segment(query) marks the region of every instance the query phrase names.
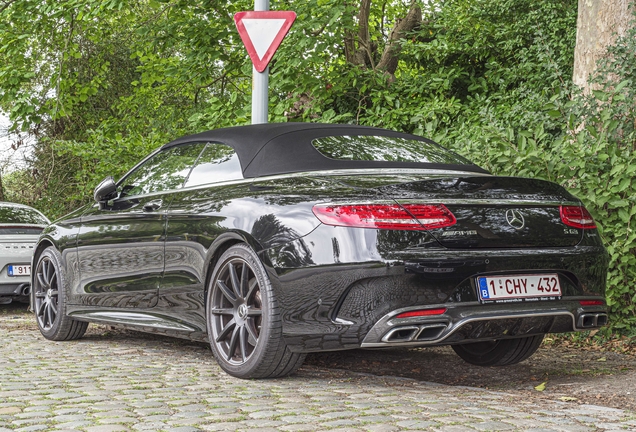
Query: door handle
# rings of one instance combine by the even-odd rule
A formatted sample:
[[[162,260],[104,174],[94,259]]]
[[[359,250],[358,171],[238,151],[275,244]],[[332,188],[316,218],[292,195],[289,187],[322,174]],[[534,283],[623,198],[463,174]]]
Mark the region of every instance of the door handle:
[[[161,199],[150,201],[143,205],[143,211],[146,212],[152,212],[157,210],[161,207],[163,203]]]

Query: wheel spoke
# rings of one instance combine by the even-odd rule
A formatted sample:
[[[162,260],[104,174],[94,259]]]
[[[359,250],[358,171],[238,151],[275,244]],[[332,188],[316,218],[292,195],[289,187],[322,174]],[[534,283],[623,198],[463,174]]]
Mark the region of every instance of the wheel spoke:
[[[48,273],[47,264],[48,264],[46,260],[45,259],[42,263],[42,268],[41,266],[42,273],[42,277],[45,282],[44,283],[45,286],[48,286]]]
[[[55,281],[55,286],[57,286],[57,275],[54,271],[51,276],[51,278],[49,282],[49,287],[52,288],[53,288]]]
[[[44,298],[46,297],[46,293],[42,292],[36,292],[35,295],[36,298]]]
[[[239,342],[242,361],[245,362],[247,358],[247,342],[248,336],[246,328],[246,326],[243,326],[239,328],[240,340]]]
[[[252,295],[255,289],[258,285],[258,282],[256,278],[254,278],[249,284],[248,291],[245,297],[245,299],[249,299]]]
[[[51,287],[56,274],[55,269],[52,262],[51,261],[47,261],[47,281],[48,287]]]
[[[42,311],[41,317],[42,325],[45,329],[47,326],[47,321],[48,307],[48,303],[43,303],[42,307]]]
[[[54,320],[53,313],[53,308],[51,304],[49,303],[47,303],[46,315],[47,319],[49,325],[52,325]]]
[[[248,292],[248,285],[249,267],[244,263],[242,267],[240,284],[240,288],[241,296],[244,296],[244,298],[248,298],[246,296]]]
[[[45,280],[42,273],[37,273],[38,284],[39,283],[41,287],[41,288],[45,289],[47,287],[46,284]]]
[[[231,263],[229,263],[228,266],[231,280],[231,284],[235,294],[237,298],[242,298],[242,296],[240,284],[236,270],[235,266]]]
[[[248,311],[248,316],[262,316],[262,309],[253,308],[249,308]]]
[[[51,292],[51,297],[57,297],[58,295],[58,290],[56,289],[52,289]]]
[[[225,296],[233,305],[236,303],[237,299],[234,294],[232,290],[222,281],[221,280],[217,280],[217,285],[221,290]]]
[[[44,317],[44,313],[46,308],[46,302],[41,302],[40,304],[36,306],[37,310],[37,316],[40,317]]]
[[[257,335],[252,322],[248,322],[245,327],[249,335],[248,341],[252,346],[256,346],[256,345],[258,341],[258,335]]]
[[[228,348],[227,359],[229,362],[232,358],[236,350],[238,341],[239,341],[239,333],[240,327],[236,326],[235,326]]]
[[[229,333],[233,330],[236,325],[235,321],[236,320],[232,319],[226,325],[219,334],[217,338],[216,337],[216,342],[218,343],[225,339]]]
[[[214,315],[233,315],[233,309],[231,308],[214,308],[209,311]]]

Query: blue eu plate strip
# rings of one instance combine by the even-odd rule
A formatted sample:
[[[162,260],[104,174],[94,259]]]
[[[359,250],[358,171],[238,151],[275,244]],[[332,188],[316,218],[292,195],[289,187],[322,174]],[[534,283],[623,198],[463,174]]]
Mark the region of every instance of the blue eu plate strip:
[[[484,299],[489,299],[489,293],[487,285],[487,281],[486,278],[478,278],[480,293],[481,298]]]

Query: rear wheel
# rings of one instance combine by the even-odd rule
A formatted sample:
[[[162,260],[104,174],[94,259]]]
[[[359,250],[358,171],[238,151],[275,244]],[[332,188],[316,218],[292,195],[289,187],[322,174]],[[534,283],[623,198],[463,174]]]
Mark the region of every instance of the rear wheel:
[[[42,252],[37,261],[32,290],[34,302],[34,310],[39,330],[46,339],[58,341],[82,338],[88,326],[88,323],[75,320],[66,315],[66,276],[64,272],[60,253],[54,247],[49,247]]]
[[[207,318],[208,334],[212,350],[220,366],[229,374],[241,378],[272,378],[286,376],[298,369],[304,360],[305,354],[291,352],[283,342],[280,312],[268,276],[258,257],[247,245],[239,244],[231,247],[223,253],[213,271],[207,291]]]
[[[452,345],[453,350],[464,360],[471,364],[481,366],[504,366],[518,363],[530,357],[539,347],[543,339],[544,335],[539,335],[508,339]]]

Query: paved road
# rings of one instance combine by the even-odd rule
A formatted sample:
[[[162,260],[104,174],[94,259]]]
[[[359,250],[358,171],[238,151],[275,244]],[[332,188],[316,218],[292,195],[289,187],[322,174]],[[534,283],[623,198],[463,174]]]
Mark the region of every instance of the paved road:
[[[449,431],[481,431],[504,430],[553,431],[636,430],[636,413],[605,407],[535,399],[513,393],[504,393],[472,388],[441,385],[407,379],[358,374],[345,371],[303,367],[294,377],[277,380],[246,381],[233,378],[222,372],[205,346],[163,338],[147,338],[140,334],[130,337],[112,337],[95,330],[79,341],[59,343],[45,341],[35,329],[29,316],[0,315],[0,431],[75,430],[92,432],[130,430],[217,431],[221,430],[238,431],[399,431],[422,430]]]

